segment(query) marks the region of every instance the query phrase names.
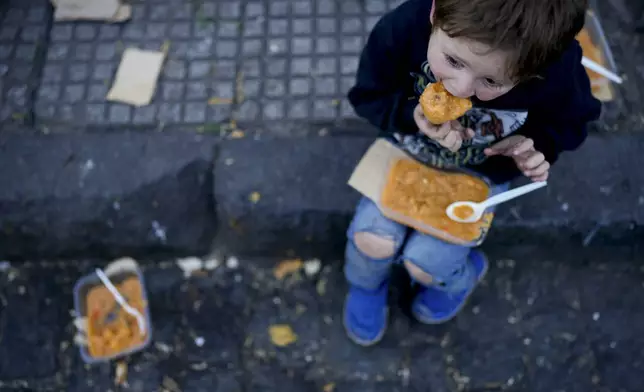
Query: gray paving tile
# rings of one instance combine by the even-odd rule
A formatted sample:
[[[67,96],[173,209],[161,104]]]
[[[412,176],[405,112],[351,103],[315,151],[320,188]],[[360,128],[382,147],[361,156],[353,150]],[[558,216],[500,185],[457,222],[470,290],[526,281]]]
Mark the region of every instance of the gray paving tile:
[[[212,87],[221,84],[230,91],[236,77],[238,56],[242,48],[240,31],[242,11],[241,2],[236,1],[193,3],[178,3],[172,0],[162,0],[148,3],[133,4],[132,20],[120,25],[106,25],[78,22],[52,25],[51,44],[47,52],[42,80],[49,90],[37,95],[37,114],[42,121],[57,120],[61,112],[78,114],[74,121],[85,124],[110,124],[119,125],[129,123],[153,125],[158,123],[171,124],[194,123],[230,118],[231,106],[208,109],[208,99],[219,91]],[[160,49],[164,42],[170,43],[169,54],[150,107],[136,108],[105,101],[105,94],[111,84],[125,48]],[[63,91],[61,100],[51,99],[52,91]],[[26,49],[16,54],[27,59],[31,54]],[[261,45],[261,40],[245,46]],[[258,12],[251,7],[252,14]],[[13,35],[8,30],[5,35]]]
[[[0,122],[9,121],[16,121],[23,122],[33,111],[34,104],[33,99],[34,91],[37,87],[47,34],[47,21],[50,16],[47,0],[33,0],[29,1],[19,0],[6,0],[0,6]]]
[[[134,3],[132,19],[123,24],[77,23],[54,24],[49,32],[50,42],[45,55],[42,70],[43,92],[36,94],[36,113],[40,121],[57,121],[63,114],[82,124],[123,124],[127,122],[151,125],[162,123],[167,125],[229,120],[234,115],[242,121],[327,120],[356,116],[344,97],[352,84],[361,51],[369,30],[382,14],[400,2],[386,0],[273,0],[233,0],[185,2],[174,0],[156,0],[149,2]],[[105,95],[111,84],[125,47],[159,49],[166,41],[170,44],[169,53],[150,107],[125,109],[123,105],[106,102]],[[41,33],[34,21],[43,19],[36,8],[26,7],[24,14],[12,13],[10,18],[33,23],[34,29],[29,31],[19,28],[16,21],[0,27],[0,60],[8,57],[27,63],[36,56],[33,42]],[[213,97],[233,99],[239,87],[243,100],[237,105],[208,105],[208,100]],[[12,90],[13,100],[21,102],[21,90]],[[5,43],[21,40],[12,46]]]

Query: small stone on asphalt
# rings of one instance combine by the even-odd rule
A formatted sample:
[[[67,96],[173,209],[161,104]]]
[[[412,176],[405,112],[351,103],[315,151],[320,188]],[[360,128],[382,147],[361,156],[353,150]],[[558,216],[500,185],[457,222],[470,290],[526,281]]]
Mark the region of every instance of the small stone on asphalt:
[[[204,267],[205,269],[210,271],[215,269],[219,267],[221,263],[220,262],[217,258],[208,258],[204,263]]]
[[[230,269],[237,269],[239,266],[239,261],[237,257],[233,256],[230,256],[226,261],[226,267]]]
[[[318,259],[310,259],[312,260],[307,260],[304,264],[304,269],[307,276],[310,277],[314,276],[314,275],[318,274],[321,268],[321,261]]]
[[[177,264],[184,274],[184,278],[189,278],[193,273],[203,268],[203,262],[200,258],[194,257],[190,257],[177,260]]]

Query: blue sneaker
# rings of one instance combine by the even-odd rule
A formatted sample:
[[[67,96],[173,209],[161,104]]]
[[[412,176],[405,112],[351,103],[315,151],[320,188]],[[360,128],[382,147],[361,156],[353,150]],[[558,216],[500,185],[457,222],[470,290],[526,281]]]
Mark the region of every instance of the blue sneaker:
[[[350,339],[357,344],[363,346],[369,346],[375,344],[381,340],[387,328],[388,316],[387,298],[388,296],[388,283],[384,282],[377,290],[367,290],[351,285],[345,301],[344,318],[344,325]]]
[[[487,272],[488,268],[488,262],[484,254],[480,251],[476,250],[472,250],[468,257],[468,263],[466,268],[470,268],[476,278],[476,282],[469,288],[459,293],[449,293],[433,287],[426,287],[417,295],[412,304],[412,312],[415,318],[422,323],[427,324],[440,324],[451,320],[462,310],[471,294]]]

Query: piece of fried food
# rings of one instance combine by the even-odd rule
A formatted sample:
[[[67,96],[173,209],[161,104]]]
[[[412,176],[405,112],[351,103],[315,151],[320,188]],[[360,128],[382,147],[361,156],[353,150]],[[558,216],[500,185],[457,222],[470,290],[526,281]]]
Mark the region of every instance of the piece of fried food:
[[[428,85],[420,97],[420,103],[426,118],[433,124],[439,125],[458,118],[465,114],[468,110],[472,108],[472,103],[469,99],[459,98],[454,96],[447,91],[441,81],[433,84]]]

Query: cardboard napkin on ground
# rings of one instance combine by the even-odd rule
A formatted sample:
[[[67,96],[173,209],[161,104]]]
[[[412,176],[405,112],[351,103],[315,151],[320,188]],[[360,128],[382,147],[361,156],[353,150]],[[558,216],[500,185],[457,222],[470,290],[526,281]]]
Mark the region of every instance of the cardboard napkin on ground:
[[[387,184],[390,171],[398,160],[404,159],[416,162],[416,160],[387,140],[379,138],[371,145],[354,170],[348,182],[350,186],[377,204],[383,215],[390,219],[429,235],[439,238],[447,242],[467,246],[475,246],[483,242],[491,225],[494,214],[490,212],[486,213],[480,221],[469,225],[477,225],[478,238],[469,240],[455,236],[447,232],[431,226],[423,222],[404,215],[381,204],[381,195]],[[463,172],[467,174],[476,176],[472,173]]]
[[[123,4],[118,0],[50,0],[55,9],[54,16],[54,21],[67,21],[80,20],[97,21],[122,22],[130,19],[131,15],[131,6]]]
[[[107,96],[107,100],[121,102],[137,106],[143,106],[150,103],[155,91],[158,77],[160,73],[166,55],[166,51],[150,51],[133,48],[127,48],[124,53],[120,64],[116,74],[115,80]]]

